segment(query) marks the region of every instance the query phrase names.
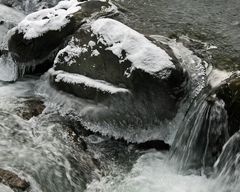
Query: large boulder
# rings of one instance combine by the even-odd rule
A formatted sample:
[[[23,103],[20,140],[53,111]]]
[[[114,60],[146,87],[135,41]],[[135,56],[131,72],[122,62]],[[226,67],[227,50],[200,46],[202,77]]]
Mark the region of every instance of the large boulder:
[[[35,67],[41,64],[42,72],[52,65],[54,57],[64,41],[68,36],[72,34],[85,22],[92,17],[97,17],[99,13],[99,15],[106,15],[114,12],[113,9],[112,4],[102,1],[88,1],[82,2],[75,0],[68,1],[62,1],[54,7],[49,9],[44,9],[29,15],[16,27],[10,32],[10,36],[8,44],[11,54],[16,63],[21,66],[28,67]]]
[[[119,130],[124,128],[130,130],[126,127],[145,129],[149,129],[152,125],[157,126],[165,120],[170,120],[174,118],[177,112],[180,101],[185,94],[186,88],[184,84],[187,79],[186,75],[171,51],[163,45],[155,43],[144,36],[123,24],[115,20],[107,18],[101,18],[89,23],[84,24],[69,40],[63,49],[59,51],[54,63],[54,68],[49,71],[51,84],[57,88],[81,98],[93,100],[96,104],[101,103],[105,105],[101,110],[88,110],[88,112],[81,115],[82,120],[88,122],[94,122],[101,126],[121,127]]]
[[[240,107],[240,77],[238,73],[237,73],[235,74],[234,74],[229,78],[222,83],[213,93],[214,94],[215,93],[217,97],[225,101],[225,108],[226,109],[228,114],[229,134],[232,135],[237,132],[240,128],[240,111],[239,113]]]

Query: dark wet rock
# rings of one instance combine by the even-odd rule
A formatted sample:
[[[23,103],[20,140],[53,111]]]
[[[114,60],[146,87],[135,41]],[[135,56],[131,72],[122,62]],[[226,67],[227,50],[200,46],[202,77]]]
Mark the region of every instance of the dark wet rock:
[[[20,190],[24,191],[28,188],[29,188],[30,185],[26,180],[22,179],[16,174],[10,171],[2,169],[0,169],[0,182],[4,184],[9,186],[11,188],[15,190]]]
[[[100,1],[88,1],[84,2],[80,2],[71,7],[65,7],[61,4],[57,5],[55,9],[53,8],[55,12],[55,16],[53,18],[49,19],[45,13],[41,10],[28,16],[25,20],[29,18],[33,19],[35,21],[29,23],[25,26],[24,22],[17,27],[12,32],[11,38],[9,39],[8,46],[13,58],[19,65],[23,65],[25,68],[33,66],[33,70],[29,72],[34,71],[36,65],[42,65],[38,67],[38,71],[42,72],[51,67],[57,52],[66,38],[74,33],[86,20],[94,15],[96,17],[107,15],[112,13],[112,10],[110,10],[111,5],[109,3]],[[45,20],[49,20],[49,26],[47,24],[41,27],[46,29],[42,32],[34,36],[27,34],[25,32],[31,28],[38,30],[40,29],[35,29],[34,22],[39,21],[43,21]],[[54,18],[56,22],[56,17],[63,17],[68,21],[59,25],[59,23],[54,23]],[[76,9],[81,6],[81,9],[73,13],[70,9]],[[64,17],[62,11],[61,13],[62,8],[66,11]],[[57,25],[53,28],[50,28],[55,25]],[[38,16],[36,19],[36,13]]]
[[[41,114],[45,108],[44,102],[37,98],[28,98],[23,101],[21,101],[21,106],[18,108],[16,110],[17,115],[21,117],[26,120],[28,120],[35,116],[37,116]]]
[[[143,143],[137,144],[136,145],[137,148],[141,150],[145,150],[154,149],[161,151],[165,150],[169,150],[170,149],[170,145],[165,143],[164,141],[158,140],[151,140],[153,141],[148,141]]]
[[[226,108],[228,114],[229,134],[232,135],[240,129],[240,83],[240,78],[238,74],[236,74],[234,75],[228,79],[218,87],[214,93],[216,93],[216,96],[221,99],[225,102],[225,110]]]

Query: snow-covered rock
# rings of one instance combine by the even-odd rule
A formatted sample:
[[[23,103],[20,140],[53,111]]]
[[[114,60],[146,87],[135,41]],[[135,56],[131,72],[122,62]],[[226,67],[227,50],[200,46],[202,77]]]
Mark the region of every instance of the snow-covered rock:
[[[72,94],[78,97],[86,99],[90,99],[97,103],[109,106],[102,111],[85,114],[83,119],[87,118],[89,122],[93,121],[114,126],[133,127],[143,127],[150,122],[162,121],[167,119],[171,119],[175,116],[178,109],[179,102],[184,95],[186,88],[182,85],[185,81],[187,76],[183,71],[176,58],[172,57],[173,53],[168,49],[162,48],[141,34],[125,25],[115,20],[107,18],[101,18],[89,23],[84,24],[69,40],[63,49],[59,51],[55,59],[53,69],[50,70],[51,82],[56,88]]]
[[[28,66],[35,66],[41,64],[47,63],[51,65],[56,52],[68,36],[73,34],[84,22],[86,22],[93,17],[95,18],[99,15],[107,15],[112,13],[116,11],[114,6],[108,2],[102,1],[86,1],[82,2],[77,0],[66,0],[58,3],[55,7],[41,10],[33,13],[29,15],[12,30],[9,33],[9,40],[8,45],[13,58],[18,64]]]

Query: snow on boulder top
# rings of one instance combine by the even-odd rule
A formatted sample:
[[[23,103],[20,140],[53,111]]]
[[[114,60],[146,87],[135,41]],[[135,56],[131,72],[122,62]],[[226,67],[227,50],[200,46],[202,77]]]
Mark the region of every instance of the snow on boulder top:
[[[91,24],[91,29],[95,35],[97,35],[99,41],[109,48],[106,49],[112,51],[115,55],[124,60],[128,60],[132,62],[132,69],[136,68],[141,69],[149,73],[154,73],[159,72],[165,69],[174,69],[175,65],[173,64],[172,59],[164,50],[154,44],[143,35],[123,24],[115,20],[106,18],[102,18],[95,21]],[[126,52],[126,56],[124,59],[122,53],[124,51]]]
[[[76,0],[68,0],[70,1],[65,0],[67,1],[62,1],[58,3],[55,7],[41,10],[28,15],[23,21],[19,23],[19,25],[14,29],[14,33],[17,29],[19,33],[24,33],[24,38],[27,39],[32,39],[38,37],[51,30],[59,30],[63,27],[70,22],[69,17],[70,16],[74,13],[75,13],[81,9],[80,3],[81,5],[81,3]]]

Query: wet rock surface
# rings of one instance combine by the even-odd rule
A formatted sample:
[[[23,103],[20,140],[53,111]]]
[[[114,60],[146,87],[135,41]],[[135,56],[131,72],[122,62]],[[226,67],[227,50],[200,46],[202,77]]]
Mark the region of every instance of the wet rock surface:
[[[21,103],[22,107],[16,109],[16,113],[21,117],[26,120],[28,120],[41,114],[45,108],[44,102],[37,98],[28,98],[23,101],[21,101]]]
[[[14,190],[20,190],[25,191],[28,187],[29,189],[30,183],[25,180],[21,178],[16,174],[10,171],[6,170],[0,168],[0,182],[4,184],[9,186],[10,187]]]
[[[230,136],[237,132],[240,128],[240,111],[239,113],[240,105],[240,79],[239,74],[235,74],[220,85],[214,93],[216,93],[217,97],[225,101],[225,109],[226,109],[228,113],[229,131]]]

